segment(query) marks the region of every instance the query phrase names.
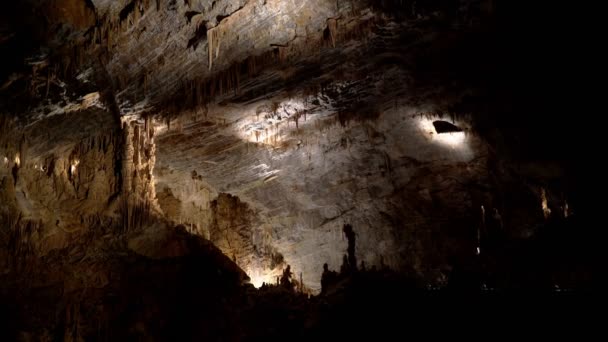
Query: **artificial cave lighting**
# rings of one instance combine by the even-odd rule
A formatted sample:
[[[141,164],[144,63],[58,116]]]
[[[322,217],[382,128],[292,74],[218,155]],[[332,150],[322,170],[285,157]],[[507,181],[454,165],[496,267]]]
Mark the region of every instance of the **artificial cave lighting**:
[[[601,229],[588,216],[592,200],[581,188],[588,174],[577,156],[571,116],[584,101],[566,86],[575,85],[578,62],[564,55],[562,40],[537,38],[556,24],[554,4],[521,7],[504,0],[441,0],[441,1],[248,0],[53,0],[53,1],[7,1],[0,12],[0,46],[7,62],[0,64],[0,340],[356,340],[372,334],[377,340],[416,336],[415,326],[443,326],[453,315],[453,300],[470,299],[500,313],[496,297],[528,293],[559,300],[602,290]],[[537,61],[560,59],[560,73]],[[580,315],[580,310],[560,310],[560,318]],[[563,26],[572,34],[580,25]],[[575,72],[561,72],[569,64]]]
[[[463,132],[455,132],[453,133],[444,133],[440,134],[435,138],[440,142],[453,147],[461,145],[464,141],[465,140],[465,136]]]
[[[466,138],[465,132],[458,128],[460,131],[453,129],[446,129],[445,131],[438,128],[445,125],[437,124],[438,120],[433,120],[426,118],[419,118],[419,126],[425,136],[429,137],[432,141],[452,148],[456,148],[464,145]],[[457,128],[454,124],[452,124],[445,122],[445,123]],[[444,121],[440,121],[438,122],[444,123]]]
[[[76,160],[72,161],[70,168],[70,172],[73,176],[75,174],[77,170],[77,166],[78,166],[80,162],[77,158]]]
[[[247,270],[247,274],[250,278],[250,284],[257,288],[261,287],[264,283],[269,284],[274,283],[276,279],[272,274],[268,274],[256,268],[254,268]]]

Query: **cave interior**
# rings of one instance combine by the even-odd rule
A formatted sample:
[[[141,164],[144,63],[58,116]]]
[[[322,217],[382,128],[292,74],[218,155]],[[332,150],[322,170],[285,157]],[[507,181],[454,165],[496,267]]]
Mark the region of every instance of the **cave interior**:
[[[589,128],[578,129],[576,114],[582,112],[575,66],[584,64],[576,51],[582,40],[576,28],[574,12],[553,2],[483,0],[24,0],[5,3],[0,14],[0,269],[0,339],[9,341],[170,340],[304,340],[388,335],[432,316],[451,319],[471,303],[504,303],[514,297],[529,304],[542,297],[557,302],[593,293],[598,287],[598,235],[585,220],[592,197],[582,195],[582,157],[577,134],[589,135]]]

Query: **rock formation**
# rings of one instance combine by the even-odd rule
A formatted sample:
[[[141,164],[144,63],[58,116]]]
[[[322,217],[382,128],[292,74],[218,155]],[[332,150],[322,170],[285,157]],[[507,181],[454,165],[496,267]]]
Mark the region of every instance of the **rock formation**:
[[[67,340],[90,340],[98,330],[106,334],[94,338],[161,338],[164,332],[180,330],[186,336],[226,337],[219,313],[247,326],[248,314],[260,309],[243,298],[252,295],[257,306],[273,296],[299,307],[306,296],[320,294],[322,271],[339,270],[345,253],[352,262],[349,275],[335,281],[326,293],[341,295],[348,284],[372,284],[380,278],[414,288],[443,288],[463,271],[485,272],[484,286],[515,288],[518,281],[501,276],[518,265],[511,253],[535,256],[545,247],[520,247],[534,245],[548,226],[568,230],[583,205],[568,145],[548,130],[537,136],[550,115],[523,105],[503,68],[509,63],[508,6],[500,7],[492,0],[348,0],[215,0],[77,0],[27,1],[11,4],[1,16],[0,49],[9,58],[0,68],[0,279],[3,283],[0,299],[12,298],[14,306],[40,301],[41,311],[23,306],[19,339],[55,337]],[[588,267],[570,269],[561,262],[545,279],[518,277],[557,283],[574,288],[589,286]],[[255,292],[242,284],[275,284],[289,266],[291,294],[273,287]],[[194,298],[189,310],[209,304],[192,322],[174,308],[171,301],[185,303]],[[128,307],[129,301],[154,302],[144,313]],[[219,326],[190,335],[199,319]],[[237,313],[231,304],[250,308]],[[126,323],[112,323],[121,314]],[[347,251],[349,239],[357,244]],[[168,297],[153,301],[165,291]]]

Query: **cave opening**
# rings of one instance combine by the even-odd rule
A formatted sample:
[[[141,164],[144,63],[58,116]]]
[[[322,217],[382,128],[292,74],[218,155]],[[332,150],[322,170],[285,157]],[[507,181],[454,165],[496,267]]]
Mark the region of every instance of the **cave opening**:
[[[433,121],[433,125],[437,134],[453,133],[462,132],[464,131],[459,127],[450,122],[439,120],[436,121]]]

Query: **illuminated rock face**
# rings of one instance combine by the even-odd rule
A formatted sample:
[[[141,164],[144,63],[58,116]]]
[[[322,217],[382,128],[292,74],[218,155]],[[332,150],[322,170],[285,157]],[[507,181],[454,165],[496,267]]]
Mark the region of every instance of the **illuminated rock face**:
[[[296,51],[300,46],[317,47],[317,38],[327,26],[326,19],[339,16],[342,11],[350,11],[350,3],[342,5],[341,9],[337,9],[335,1],[322,0],[302,1],[260,0],[247,1],[243,0],[193,1],[137,1],[93,1],[100,19],[104,18],[98,30],[101,37],[97,43],[100,48],[107,49],[109,58],[105,67],[117,82],[119,104],[124,111],[130,111],[163,101],[170,101],[177,96],[183,96],[192,86],[211,76],[217,77],[236,63],[245,62],[249,57],[260,55],[281,47],[293,47]],[[314,39],[315,43],[307,42]],[[225,84],[224,91],[229,87]]]
[[[528,48],[514,49],[502,22],[493,16],[494,0],[348,0],[25,0],[7,2],[0,13],[0,49],[8,62],[0,64],[0,304],[0,335],[4,336],[4,324],[19,320],[18,337],[24,340],[135,340],[184,335],[186,339],[239,339],[274,332],[276,337],[291,335],[297,321],[316,332],[314,315],[326,317],[326,307],[359,302],[358,293],[375,295],[387,283],[395,290],[445,286],[449,274],[459,276],[480,265],[497,288],[525,287],[539,268],[549,270],[531,282],[554,289],[554,281],[576,287],[578,273],[588,280],[586,269],[569,271],[596,249],[586,242],[592,238],[572,240],[568,229],[544,236],[542,229],[568,216],[577,221],[581,203],[570,196],[571,161],[565,160],[570,142],[552,145],[567,129],[545,136],[556,115],[546,107],[556,94],[530,108],[516,104],[517,91],[523,86],[536,98],[544,76]],[[318,294],[324,263],[337,272],[347,251],[346,223],[354,227],[356,260],[368,269],[388,267],[399,272],[370,288],[356,286],[358,277],[345,277],[320,300],[263,290],[258,292],[242,284],[275,283],[289,264],[299,291]],[[554,165],[525,150],[542,138],[557,157]],[[509,75],[518,51],[530,70]],[[367,284],[391,272],[374,272],[374,277],[359,277]],[[269,319],[284,307],[298,314]],[[327,316],[330,325],[351,320]],[[493,250],[486,247],[500,239],[507,243]],[[514,80],[515,92],[501,80]],[[319,310],[301,310],[312,302]],[[563,270],[552,263],[564,261]]]
[[[100,90],[61,106],[40,105],[33,117],[44,124],[46,111],[58,117],[93,109],[110,112],[104,120],[120,138],[116,148],[86,185],[77,187],[87,212],[117,220],[126,232],[159,225],[149,223],[147,215],[210,240],[250,275],[255,285],[274,281],[288,263],[309,289],[319,291],[322,264],[327,262],[332,269],[339,269],[346,246],[341,227],[350,222],[357,233],[357,258],[368,266],[385,264],[396,269],[410,271],[430,283],[443,282],[447,256],[476,248],[472,221],[482,200],[461,186],[471,181],[486,183],[486,146],[468,131],[437,135],[432,122],[463,96],[458,92],[445,99],[423,93],[413,81],[418,51],[408,46],[423,45],[429,34],[415,25],[420,9],[403,7],[413,23],[391,19],[383,13],[392,9],[362,1],[340,2],[322,0],[304,1],[96,1],[92,1],[99,24],[89,32],[77,55],[58,63],[62,68],[75,73],[84,84],[99,83]],[[66,153],[66,182],[89,176],[89,157]],[[129,245],[148,254],[139,238]],[[51,222],[50,214],[35,216],[30,218]],[[66,134],[69,129],[59,127],[56,134]],[[26,156],[27,163],[44,164]],[[83,24],[73,25],[71,29],[78,32]],[[455,122],[466,129],[467,121]],[[110,170],[119,170],[103,179]],[[422,12],[428,18],[432,11]]]
[[[0,122],[0,142],[1,213],[43,224],[38,243],[43,253],[70,245],[69,235],[94,224],[145,237],[129,236],[128,247],[143,255],[178,255],[186,249],[178,243],[165,254],[146,247],[147,241],[156,246],[172,245],[164,239],[154,240],[150,234],[178,225],[188,232],[209,240],[251,276],[253,283],[274,282],[288,263],[309,289],[318,291],[323,262],[338,270],[347,246],[341,227],[351,223],[357,235],[357,258],[369,267],[383,264],[415,275],[428,283],[442,283],[449,270],[448,257],[476,252],[481,206],[499,206],[492,193],[499,167],[492,164],[489,146],[470,128],[472,111],[453,109],[478,88],[438,67],[447,54],[466,60],[475,56],[452,46],[466,35],[456,30],[466,21],[449,8],[425,8],[406,1],[284,1],[280,0],[148,1],[63,0],[52,5],[42,1],[40,9],[50,8],[49,22],[40,27],[54,55],[39,54],[28,64],[32,75],[14,74],[2,87],[10,90],[25,83],[33,104],[18,115],[22,120],[13,126]],[[542,207],[533,190],[524,197],[533,201],[502,205],[501,211],[525,206],[524,214],[502,215],[520,229],[540,218],[552,203],[550,191]],[[451,122],[464,130],[438,134],[433,122],[440,120]],[[53,33],[66,23],[64,35]]]
[[[341,226],[352,223],[357,234],[357,255],[367,266],[385,264],[397,269],[411,268],[430,282],[442,281],[445,271],[442,267],[449,252],[450,240],[459,240],[454,246],[466,245],[468,235],[474,236],[474,230],[458,232],[453,238],[442,236],[440,232],[455,217],[468,217],[474,212],[472,194],[461,185],[473,181],[484,181],[485,146],[474,136],[465,134],[445,139],[434,131],[431,118],[424,115],[430,107],[411,107],[405,102],[381,112],[376,120],[341,124],[332,108],[312,105],[316,98],[279,101],[278,122],[271,115],[261,116],[258,110],[265,102],[237,108],[212,108],[207,119],[196,122],[184,119],[177,130],[162,131],[158,138],[157,193],[173,193],[184,213],[198,202],[201,212],[179,216],[183,223],[213,227],[225,232],[220,240],[210,236],[229,257],[234,253],[238,264],[250,273],[258,273],[257,281],[275,281],[278,271],[271,268],[273,255],[280,254],[296,273],[302,272],[305,285],[319,291],[321,265],[326,262],[334,269],[339,269],[347,247]],[[289,112],[307,112],[297,125]],[[260,253],[270,247],[276,253]],[[251,260],[255,254],[263,260]],[[207,217],[206,222],[200,222],[200,217]],[[187,186],[195,189],[184,192]],[[218,200],[210,202],[219,193]]]
[[[50,241],[40,241],[41,245],[52,245],[51,240],[82,228],[82,220],[93,218],[113,204],[109,200],[113,194],[120,192],[120,182],[116,171],[119,166],[122,153],[122,134],[107,112],[100,110],[93,110],[85,113],[74,113],[53,117],[24,128],[15,125],[12,129],[4,131],[4,148],[2,153],[20,155],[19,163],[9,163],[0,169],[0,177],[15,190],[14,197],[8,196],[2,204],[3,214],[20,213],[23,220],[43,221],[52,227],[47,236]]]

